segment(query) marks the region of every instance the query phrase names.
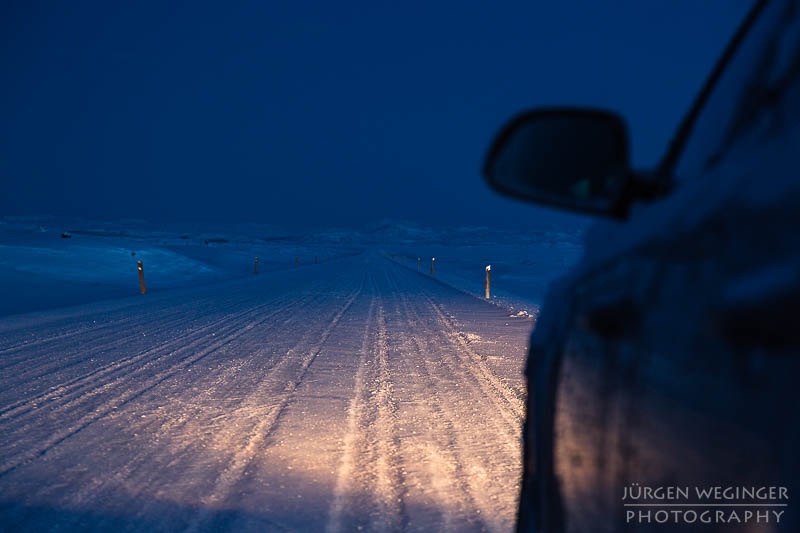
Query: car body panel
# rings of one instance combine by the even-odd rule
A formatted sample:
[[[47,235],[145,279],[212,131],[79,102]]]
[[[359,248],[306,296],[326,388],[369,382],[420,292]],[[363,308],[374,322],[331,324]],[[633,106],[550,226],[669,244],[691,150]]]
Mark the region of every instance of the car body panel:
[[[676,170],[685,171],[671,195],[651,204],[636,205],[625,223],[600,221],[587,232],[585,256],[569,275],[552,286],[532,337],[528,363],[529,409],[525,433],[525,470],[518,529],[550,531],[647,531],[664,525],[627,522],[621,497],[625,486],[635,482],[651,486],[780,485],[800,489],[800,416],[795,407],[800,395],[795,381],[800,371],[800,227],[800,5],[788,0],[770,2],[745,42],[741,57],[734,57],[730,76],[711,97],[686,148],[693,161],[679,161]],[[761,525],[747,531],[800,531],[797,511],[788,510],[780,524]],[[696,525],[670,524],[669,531],[695,531]],[[711,525],[703,531],[732,531],[730,524]]]

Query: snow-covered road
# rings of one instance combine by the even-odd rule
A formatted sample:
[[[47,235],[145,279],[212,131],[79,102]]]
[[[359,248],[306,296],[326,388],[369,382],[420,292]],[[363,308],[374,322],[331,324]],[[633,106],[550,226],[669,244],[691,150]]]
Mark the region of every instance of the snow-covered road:
[[[237,281],[0,320],[0,531],[146,530],[151,531],[510,531],[513,527],[520,470],[520,430],[524,406],[522,370],[531,323],[376,255],[363,256]]]

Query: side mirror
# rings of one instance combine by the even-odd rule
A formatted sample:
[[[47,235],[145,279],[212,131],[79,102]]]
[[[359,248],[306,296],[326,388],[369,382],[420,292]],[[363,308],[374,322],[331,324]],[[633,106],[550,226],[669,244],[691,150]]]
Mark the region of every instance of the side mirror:
[[[529,201],[620,218],[626,217],[633,177],[629,164],[627,129],[622,119],[616,114],[597,110],[557,108],[530,111],[513,118],[497,135],[487,156],[483,172],[492,188],[504,194]]]

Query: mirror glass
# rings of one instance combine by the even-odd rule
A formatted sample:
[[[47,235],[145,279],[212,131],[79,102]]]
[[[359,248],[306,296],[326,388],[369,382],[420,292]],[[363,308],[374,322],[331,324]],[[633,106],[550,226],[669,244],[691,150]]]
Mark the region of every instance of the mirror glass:
[[[495,189],[519,198],[587,211],[608,212],[614,209],[623,192],[629,176],[627,135],[623,121],[614,114],[599,111],[567,110],[546,110],[526,114],[511,122],[499,135],[488,157],[485,172],[490,183]]]

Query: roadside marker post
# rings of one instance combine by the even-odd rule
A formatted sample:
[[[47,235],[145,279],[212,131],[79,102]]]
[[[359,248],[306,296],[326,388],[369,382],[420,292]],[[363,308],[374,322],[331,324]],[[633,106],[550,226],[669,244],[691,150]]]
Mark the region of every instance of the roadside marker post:
[[[140,294],[146,294],[146,289],[143,266],[143,263],[140,259],[137,263],[137,267],[139,280]]]
[[[430,275],[434,275],[435,273],[435,257],[431,259],[430,274]]]
[[[257,275],[259,274],[259,257],[257,256],[255,256],[254,263],[254,274]]]
[[[417,262],[417,268],[419,272],[421,269],[421,259],[422,258],[418,257]]]
[[[491,265],[487,265],[485,268],[485,297],[486,299],[490,299],[490,285],[491,269]]]

